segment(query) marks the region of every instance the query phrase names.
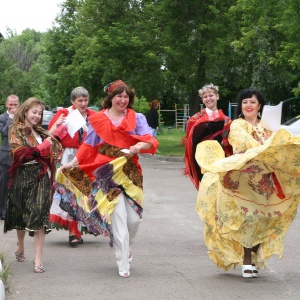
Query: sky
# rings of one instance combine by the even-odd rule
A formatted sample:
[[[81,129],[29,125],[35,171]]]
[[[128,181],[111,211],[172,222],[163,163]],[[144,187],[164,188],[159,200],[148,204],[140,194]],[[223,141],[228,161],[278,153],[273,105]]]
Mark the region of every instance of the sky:
[[[64,0],[0,0],[0,33],[5,37],[7,37],[7,27],[19,34],[24,30],[28,28],[33,29],[40,32],[45,32],[52,27],[52,23],[60,12],[59,4],[64,2]]]

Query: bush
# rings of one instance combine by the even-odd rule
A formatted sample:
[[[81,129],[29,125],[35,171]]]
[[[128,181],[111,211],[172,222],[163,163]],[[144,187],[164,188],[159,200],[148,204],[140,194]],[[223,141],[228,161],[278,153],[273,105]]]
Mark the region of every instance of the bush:
[[[134,102],[133,109],[136,112],[141,113],[145,115],[146,115],[149,110],[149,103],[148,103],[146,98],[142,96],[143,97],[139,98],[136,97]]]

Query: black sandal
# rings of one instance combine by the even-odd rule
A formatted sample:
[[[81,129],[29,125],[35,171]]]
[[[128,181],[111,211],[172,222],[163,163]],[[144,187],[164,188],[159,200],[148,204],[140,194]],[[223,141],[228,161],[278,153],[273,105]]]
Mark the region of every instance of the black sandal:
[[[78,244],[79,243],[78,239],[76,235],[71,235],[73,236],[69,236],[69,243],[71,247],[72,245],[72,247]]]
[[[80,237],[78,240],[78,244],[82,244],[83,243],[83,239]]]

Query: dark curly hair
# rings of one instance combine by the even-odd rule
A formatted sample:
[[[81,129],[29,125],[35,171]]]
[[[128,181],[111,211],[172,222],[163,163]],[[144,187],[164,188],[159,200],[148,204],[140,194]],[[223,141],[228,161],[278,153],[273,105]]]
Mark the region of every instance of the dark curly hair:
[[[243,114],[242,113],[242,102],[244,99],[251,98],[254,94],[258,100],[260,107],[259,112],[261,116],[263,108],[263,107],[265,104],[264,96],[262,94],[258,89],[252,88],[248,88],[241,90],[238,95],[237,98],[236,118],[240,117],[244,118]],[[260,118],[260,116],[257,117]]]

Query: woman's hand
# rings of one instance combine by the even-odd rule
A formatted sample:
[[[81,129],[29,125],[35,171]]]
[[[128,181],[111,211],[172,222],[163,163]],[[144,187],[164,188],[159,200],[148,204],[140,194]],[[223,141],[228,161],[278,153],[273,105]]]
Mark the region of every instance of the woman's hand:
[[[55,122],[54,125],[57,127],[64,123],[66,118],[62,113]]]
[[[130,146],[129,150],[130,154],[130,156],[133,156],[139,153],[140,153],[141,148],[139,144],[138,146],[138,142],[136,145]]]
[[[59,172],[62,172],[64,170],[76,167],[78,166],[78,161],[77,157],[74,157],[72,161],[66,164],[65,164],[58,169]]]
[[[130,153],[130,156],[133,156],[139,153],[140,153],[141,150],[146,150],[151,148],[152,146],[152,144],[150,143],[142,142],[138,142],[138,143],[132,146],[131,145],[129,149]]]
[[[57,128],[58,127],[63,124],[65,124],[65,119],[67,118],[63,116],[65,115],[61,114],[52,126],[49,131],[50,134],[53,135],[54,135]]]

